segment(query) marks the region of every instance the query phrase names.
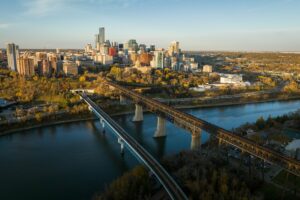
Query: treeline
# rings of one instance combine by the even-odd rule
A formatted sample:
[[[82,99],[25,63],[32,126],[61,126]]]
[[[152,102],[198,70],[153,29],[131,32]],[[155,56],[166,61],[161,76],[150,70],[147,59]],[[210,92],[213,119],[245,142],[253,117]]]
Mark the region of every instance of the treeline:
[[[201,199],[210,200],[240,200],[257,199],[262,198],[262,194],[257,191],[263,183],[257,179],[229,166],[227,162],[220,158],[209,158],[203,157],[200,153],[189,151],[187,152],[182,152],[174,156],[169,157],[163,161],[163,164],[169,173],[173,174],[189,198],[195,200]],[[149,199],[155,195],[156,195],[157,190],[154,189],[154,184],[149,177],[148,171],[142,167],[138,167],[114,181],[101,195],[96,195],[95,200],[100,200],[104,199],[113,200],[124,200],[129,199],[133,200],[138,199]]]
[[[137,166],[132,170],[131,171],[126,173],[122,176],[110,184],[102,194],[98,194],[92,199],[95,200],[145,200],[150,199],[153,188],[153,184],[150,179],[148,170],[144,168],[146,167],[141,166]]]
[[[300,131],[300,111],[297,111],[292,113],[282,115],[282,116],[273,117],[269,116],[266,120],[262,117],[258,118],[255,123],[247,123],[243,125],[236,129],[236,133],[237,132],[243,135],[247,135],[248,130],[252,130],[256,133],[251,135],[250,136],[249,138],[262,145],[266,144],[267,141],[276,141],[284,145],[285,145],[293,139],[284,133],[284,129],[291,129]]]

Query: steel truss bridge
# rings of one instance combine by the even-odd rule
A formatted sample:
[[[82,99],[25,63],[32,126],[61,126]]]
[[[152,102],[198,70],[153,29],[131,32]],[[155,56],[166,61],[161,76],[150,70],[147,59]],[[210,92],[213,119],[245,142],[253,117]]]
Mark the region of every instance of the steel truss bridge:
[[[153,99],[146,97],[127,88],[123,87],[116,83],[107,80],[106,84],[112,89],[116,90],[123,96],[130,99],[138,105],[146,107],[149,111],[163,117],[178,126],[190,132],[192,135],[201,132],[201,130],[205,130],[209,133],[214,134],[218,139],[220,143],[225,143],[235,147],[239,149],[243,152],[247,152],[251,155],[284,168],[284,169],[297,176],[300,176],[300,162],[295,159],[278,152],[269,148],[260,145],[251,140],[241,136],[235,134],[229,131],[208,122],[169,106],[162,103]]]

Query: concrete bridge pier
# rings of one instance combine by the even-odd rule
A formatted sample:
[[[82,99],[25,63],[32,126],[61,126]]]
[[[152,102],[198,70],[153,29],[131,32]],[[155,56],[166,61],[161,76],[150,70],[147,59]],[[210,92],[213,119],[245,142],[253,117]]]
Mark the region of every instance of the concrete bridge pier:
[[[166,136],[166,121],[163,117],[159,116],[158,115],[157,122],[157,127],[155,133],[153,137],[155,138],[164,137]]]
[[[120,138],[118,138],[118,143],[119,143],[121,147],[121,152],[120,150],[121,155],[124,155],[124,141]]]
[[[122,95],[120,95],[120,99],[119,97],[120,101],[121,106],[122,105],[125,105],[126,103],[126,98]]]
[[[191,135],[191,150],[194,150],[201,149],[201,132],[203,131],[199,130],[201,131],[193,131]]]
[[[102,132],[104,135],[105,131],[105,123],[102,117],[100,120],[100,123],[102,127]]]
[[[141,105],[137,104],[134,106],[136,107],[135,110],[135,114],[133,118],[133,121],[136,122],[143,121],[143,107]]]

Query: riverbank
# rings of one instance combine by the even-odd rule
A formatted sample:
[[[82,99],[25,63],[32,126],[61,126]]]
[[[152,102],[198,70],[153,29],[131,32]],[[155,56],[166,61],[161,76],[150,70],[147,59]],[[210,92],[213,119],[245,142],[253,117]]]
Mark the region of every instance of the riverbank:
[[[190,105],[181,105],[173,106],[179,109],[184,109],[201,108],[218,107],[229,106],[240,105],[253,104],[264,103],[281,101],[285,101],[300,100],[300,96],[295,96],[293,97],[288,97],[276,98],[260,100],[251,100],[240,102],[235,102],[229,101],[231,102],[213,103],[204,104]]]
[[[255,104],[271,102],[283,101],[300,100],[300,97],[289,97],[287,98],[272,99],[262,100],[253,101],[239,102],[233,102],[213,103],[208,104],[202,105],[204,104],[194,105],[174,105],[175,108],[181,109],[206,108],[214,107],[233,106],[238,105]],[[95,120],[98,118],[96,117],[84,117],[80,118],[64,120],[60,120],[52,122],[51,121],[46,123],[46,122],[39,124],[20,128],[16,128],[10,129],[6,131],[1,132],[0,135],[1,136],[12,134],[17,132],[26,131],[33,129],[45,127],[58,125],[71,123],[87,121],[91,120]],[[132,114],[134,113],[134,109],[130,111],[125,111],[113,113],[109,114],[114,117],[117,116]],[[148,110],[144,110],[144,112],[149,112]]]
[[[88,121],[93,120],[97,120],[97,117],[83,117],[81,118],[71,119],[65,120],[61,120],[46,122],[40,124],[24,127],[20,128],[16,128],[10,129],[6,131],[4,131],[0,133],[0,137],[6,135],[12,134],[17,132],[26,131],[33,129],[45,127],[60,125],[65,124],[71,123]],[[126,111],[122,112],[118,112],[110,115],[113,116],[119,116],[128,114],[132,114],[134,112],[132,111]]]

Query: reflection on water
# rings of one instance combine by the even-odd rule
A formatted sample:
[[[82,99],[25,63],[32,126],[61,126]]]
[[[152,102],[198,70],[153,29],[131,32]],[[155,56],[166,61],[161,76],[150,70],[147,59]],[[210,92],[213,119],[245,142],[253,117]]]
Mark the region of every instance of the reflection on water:
[[[130,169],[139,162],[127,149],[123,158],[120,154],[120,147],[114,134],[107,127],[104,135],[98,119],[94,121],[82,122],[35,129],[16,134],[0,137],[0,199],[54,199],[73,200],[90,199],[95,192],[101,190],[114,179]],[[191,137],[190,134],[168,122],[166,123],[168,136],[164,138],[153,138],[156,127],[157,118],[151,114],[145,114],[143,123],[134,123],[131,121],[133,116],[129,115],[114,117],[116,121],[154,156],[159,159],[165,156],[190,148]],[[290,101],[286,102],[277,102],[213,108],[193,109],[188,109],[184,111],[227,129],[231,129],[240,125],[246,122],[254,122],[258,117],[262,116],[266,118],[270,115],[275,116],[294,111],[300,108],[300,101]],[[202,142],[206,142],[209,138],[208,134],[203,131],[202,138]]]

